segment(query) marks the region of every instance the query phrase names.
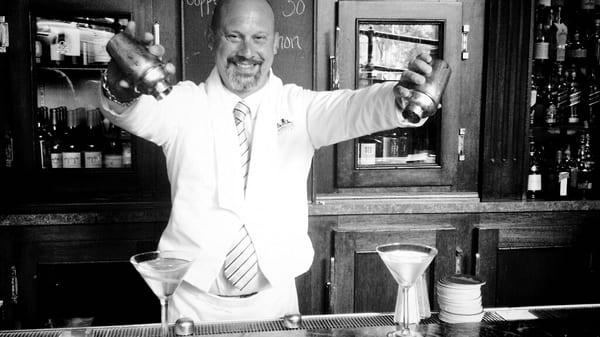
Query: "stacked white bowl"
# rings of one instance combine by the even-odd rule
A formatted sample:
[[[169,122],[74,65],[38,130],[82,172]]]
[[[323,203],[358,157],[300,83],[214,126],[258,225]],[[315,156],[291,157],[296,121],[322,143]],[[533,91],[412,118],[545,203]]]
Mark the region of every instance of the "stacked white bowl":
[[[438,318],[446,323],[456,323],[479,322],[484,316],[481,295],[481,286],[486,284],[472,275],[457,274],[440,279],[436,285],[437,297],[440,310]]]

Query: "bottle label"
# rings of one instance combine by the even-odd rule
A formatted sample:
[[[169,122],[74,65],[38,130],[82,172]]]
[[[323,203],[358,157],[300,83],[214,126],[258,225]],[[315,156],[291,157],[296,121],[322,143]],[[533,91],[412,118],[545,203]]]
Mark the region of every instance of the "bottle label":
[[[541,191],[542,183],[541,175],[539,174],[529,174],[528,177],[527,190],[530,191]]]
[[[102,166],[102,156],[101,152],[97,151],[87,152],[88,151],[84,152],[84,167],[87,168],[101,168]]]
[[[570,58],[580,58],[578,59],[586,58],[587,56],[587,50],[583,48],[577,48],[579,49],[574,49],[569,51],[567,56]]]
[[[41,169],[45,169],[49,168],[48,158],[49,159],[47,144],[45,140],[39,140],[38,143],[38,148],[39,154],[38,152],[40,167]]]
[[[535,44],[534,57],[536,59],[548,59],[549,57],[549,43],[547,42],[536,42]]]
[[[63,152],[62,157],[63,164],[63,168],[81,168],[81,153],[79,152]]]
[[[567,196],[567,191],[569,175],[569,172],[559,172],[558,176],[559,188],[559,195],[562,196]]]
[[[556,112],[556,107],[554,104],[550,104],[547,108],[546,110],[545,119],[546,124],[551,125],[552,125],[556,123],[556,116],[557,110]]]
[[[109,154],[105,154],[104,157],[104,167],[107,168],[122,168],[123,166],[123,159],[122,155]]]
[[[5,139],[6,143],[4,144],[5,160],[5,167],[10,168],[13,166],[14,154],[14,146],[12,136],[11,138],[10,136]]]
[[[399,155],[399,145],[398,138],[394,137],[383,137],[383,156],[386,157],[398,157]]]
[[[547,6],[551,6],[551,0],[538,0],[537,3],[538,5]]]
[[[51,167],[54,168],[63,168],[63,157],[62,153],[51,153]]]
[[[359,164],[362,165],[374,165],[375,163],[376,144],[372,143],[360,143],[359,146]]]
[[[127,142],[123,142],[122,146],[123,152],[122,150],[123,163],[123,167],[131,167],[132,163],[131,143]]]

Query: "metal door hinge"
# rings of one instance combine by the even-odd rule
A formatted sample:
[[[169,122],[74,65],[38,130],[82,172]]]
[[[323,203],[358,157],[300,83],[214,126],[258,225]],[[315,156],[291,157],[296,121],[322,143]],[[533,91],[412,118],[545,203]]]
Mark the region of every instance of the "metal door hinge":
[[[470,25],[463,25],[462,27],[462,31],[461,56],[461,60],[465,60],[469,59],[468,42],[468,37],[470,30]]]
[[[331,256],[330,260],[329,269],[329,279],[326,283],[327,296],[328,304],[327,302],[328,307],[325,312],[331,314],[335,312],[334,304],[335,288],[335,278],[334,274],[335,270],[335,258]]]
[[[14,265],[10,267],[10,276],[11,296],[11,301],[14,305],[18,303],[18,282],[16,266],[15,267]]]
[[[466,132],[466,128],[461,128],[459,129],[458,140],[458,160],[461,161],[465,161],[466,158],[464,150],[464,139]]]
[[[9,46],[9,28],[8,24],[5,19],[5,16],[0,16],[0,53],[6,53]]]

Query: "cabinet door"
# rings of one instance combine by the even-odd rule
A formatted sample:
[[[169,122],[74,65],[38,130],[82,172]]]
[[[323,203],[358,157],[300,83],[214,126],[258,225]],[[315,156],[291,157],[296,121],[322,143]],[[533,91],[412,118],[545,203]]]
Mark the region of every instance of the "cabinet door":
[[[332,290],[330,301],[330,311],[335,313],[370,312],[393,312],[395,307],[398,286],[376,252],[375,247],[381,244],[400,242],[404,242],[425,244],[437,248],[438,253],[426,272],[431,307],[437,307],[434,291],[434,284],[440,278],[453,273],[454,255],[456,248],[456,229],[449,225],[416,226],[404,225],[397,225],[392,228],[388,227],[376,229],[335,229],[333,233],[334,249],[334,268],[332,280]]]
[[[558,305],[563,304],[595,303],[600,300],[598,265],[598,245],[595,241],[598,236],[598,229],[594,225],[598,220],[598,214],[580,215],[561,215],[547,213],[533,216],[520,215],[522,221],[507,223],[503,221],[477,225],[474,231],[474,241],[477,246],[473,251],[479,254],[475,267],[477,275],[486,282],[482,289],[482,299],[484,307],[503,306]]]
[[[458,116],[460,104],[460,49],[462,4],[458,2],[440,2],[350,1],[339,1],[339,16],[340,34],[336,51],[338,60],[340,87],[354,89],[381,82],[398,80],[412,58],[422,52],[428,51],[432,56],[442,58],[450,64],[452,72],[448,86],[442,98],[442,108],[421,127],[390,130],[344,142],[337,146],[337,185],[342,188],[361,187],[420,187],[424,190],[445,191],[456,191],[456,174],[459,157],[459,133]]]
[[[126,1],[104,0],[83,3],[73,0],[50,2],[33,0],[11,2],[11,33],[15,42],[9,51],[11,92],[13,99],[10,109],[14,127],[16,179],[20,182],[11,194],[12,200],[42,202],[70,202],[139,199],[155,196],[161,158],[159,149],[150,143],[108,126],[99,115],[97,98],[99,79],[109,59],[104,47],[111,36],[130,20],[135,20],[139,31],[152,31],[151,0],[132,0]],[[55,146],[63,158],[59,160],[67,167],[66,153],[73,159],[71,168],[52,168],[49,151]],[[50,109],[56,110],[57,123],[68,116],[75,128],[59,127],[53,131]],[[86,156],[95,153],[86,166]],[[87,122],[95,126],[92,131]]]
[[[17,271],[19,284],[16,321],[24,328],[63,327],[81,320],[90,322],[94,325],[114,325],[156,322],[160,320],[160,307],[155,296],[129,261],[130,256],[138,253],[155,249],[162,229],[162,225],[153,223],[121,223],[117,224],[83,225],[57,225],[24,227],[15,232],[13,239],[19,244],[15,250]]]

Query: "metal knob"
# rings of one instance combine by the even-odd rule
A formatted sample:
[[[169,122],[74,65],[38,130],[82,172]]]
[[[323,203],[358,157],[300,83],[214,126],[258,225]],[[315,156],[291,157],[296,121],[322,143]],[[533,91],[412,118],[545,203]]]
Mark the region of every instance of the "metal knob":
[[[194,335],[195,331],[194,323],[192,319],[185,317],[183,317],[178,319],[175,323],[175,335],[180,336],[185,336]]]
[[[297,329],[301,327],[302,323],[302,318],[300,314],[288,314],[283,317],[283,322],[285,327],[289,329]]]

